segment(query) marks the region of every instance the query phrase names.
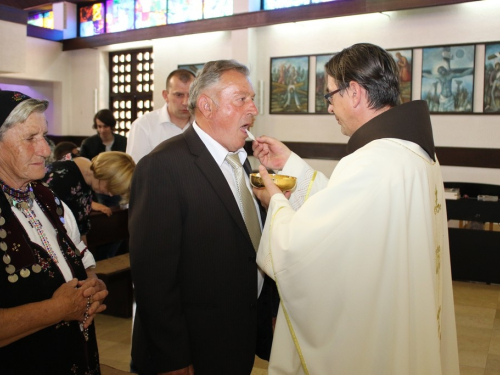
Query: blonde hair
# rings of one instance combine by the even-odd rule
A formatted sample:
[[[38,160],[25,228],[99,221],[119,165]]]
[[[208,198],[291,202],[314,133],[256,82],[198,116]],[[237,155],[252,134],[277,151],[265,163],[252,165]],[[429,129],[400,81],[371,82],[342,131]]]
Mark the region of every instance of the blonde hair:
[[[136,165],[131,156],[123,152],[115,151],[109,151],[107,152],[103,152],[94,157],[91,163],[90,168],[95,178],[107,182],[107,190],[113,195],[120,195],[122,198],[122,203],[128,202],[130,194],[131,180]]]

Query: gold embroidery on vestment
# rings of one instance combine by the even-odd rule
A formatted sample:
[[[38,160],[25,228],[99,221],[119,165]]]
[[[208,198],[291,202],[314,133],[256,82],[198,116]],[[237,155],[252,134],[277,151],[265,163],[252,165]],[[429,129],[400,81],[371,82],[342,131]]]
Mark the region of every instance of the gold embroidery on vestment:
[[[434,212],[436,215],[440,212],[441,208],[441,204],[438,203],[438,191],[436,187],[435,189],[435,203]]]
[[[279,282],[274,268],[274,264],[272,256],[271,247],[271,235],[269,235],[269,246],[271,258],[271,263],[273,268],[273,272],[277,288],[280,298],[281,304],[287,323],[289,330],[301,362],[302,367],[305,375],[310,375],[301,349],[289,316],[285,307],[285,301],[282,296]],[[275,218],[279,211],[285,207],[280,207],[273,216],[271,222],[269,232],[272,233],[272,229]],[[316,172],[313,178],[314,179]]]
[[[441,249],[439,244],[438,247],[436,249],[436,274],[440,274],[439,273],[441,266]]]
[[[304,202],[307,201],[308,198],[314,182],[317,175],[317,171],[314,171],[313,175],[309,184],[305,197]]]
[[[441,312],[441,307],[442,309],[441,305],[438,310],[437,316],[438,330],[438,336],[440,340],[441,338],[441,316],[440,318]]]

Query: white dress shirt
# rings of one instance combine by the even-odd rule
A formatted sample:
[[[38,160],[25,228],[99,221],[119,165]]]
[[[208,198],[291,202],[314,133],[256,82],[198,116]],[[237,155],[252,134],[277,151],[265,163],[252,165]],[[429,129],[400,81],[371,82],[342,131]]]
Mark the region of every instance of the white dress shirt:
[[[183,133],[193,121],[190,119],[187,125],[182,129],[172,123],[167,110],[167,103],[163,107],[157,110],[147,113],[133,122],[128,136],[126,152],[138,163],[140,159],[146,155],[162,142],[172,137]]]
[[[229,151],[221,145],[205,132],[194,122],[193,127],[196,132],[211,154],[224,175],[230,187],[242,213],[243,214],[239,196],[240,195],[237,187],[236,180],[233,169],[225,159]],[[248,176],[245,174],[246,185],[254,199],[255,206],[259,219],[262,231],[262,224],[259,207],[256,199],[251,188]],[[258,287],[257,291],[259,296],[262,289],[264,278],[264,273],[258,266]],[[247,157],[246,151],[242,148],[237,151],[241,163],[243,164]]]

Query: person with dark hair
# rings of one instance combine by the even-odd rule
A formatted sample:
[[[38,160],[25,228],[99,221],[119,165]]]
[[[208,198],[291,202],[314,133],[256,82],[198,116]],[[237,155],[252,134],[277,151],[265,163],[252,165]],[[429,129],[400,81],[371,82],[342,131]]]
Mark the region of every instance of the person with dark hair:
[[[103,302],[107,294],[106,286],[94,273],[95,261],[91,253],[80,239],[80,234],[74,217],[67,205],[40,181],[45,172],[45,160],[50,154],[50,148],[46,140],[47,122],[45,114],[49,102],[31,98],[19,92],[1,91],[0,96],[0,218],[0,249],[3,265],[0,274],[0,374],[73,374],[77,375],[100,374],[99,356],[93,320],[94,316],[105,309]]]
[[[125,152],[127,145],[127,138],[114,132],[116,124],[116,120],[111,110],[107,109],[102,109],[95,114],[93,122],[93,128],[97,130],[97,134],[90,137],[83,141],[80,152],[80,156],[92,160],[101,153],[107,151],[112,151]],[[95,192],[94,195],[95,199],[92,203],[92,209],[106,213],[108,216],[112,214],[110,207],[119,207],[123,199],[120,195],[112,195]],[[118,241],[97,246],[96,254],[99,254],[98,260],[114,256],[118,251],[123,241]]]
[[[64,158],[69,156],[68,160],[78,156],[79,156],[79,152],[78,147],[75,143],[66,141],[62,141],[64,142],[59,142],[54,148],[52,152],[53,157],[53,161],[59,161],[64,160]]]
[[[334,115],[343,133],[348,136],[347,155],[338,163],[329,180],[321,173],[312,168],[278,140],[263,135],[253,142],[254,155],[263,164],[258,168],[266,187],[253,191],[268,210],[256,262],[277,282],[281,299],[269,367],[269,375],[334,374],[379,375],[459,375],[459,369],[444,187],[439,163],[436,157],[429,112],[425,100],[400,104],[398,68],[390,54],[378,46],[364,43],[345,48],[326,63],[328,112]],[[297,189],[287,197],[270,180],[266,167],[283,174],[297,177]]]
[[[247,173],[251,170],[243,147],[247,136],[246,131],[253,123],[258,111],[253,101],[255,94],[250,82],[248,68],[232,59],[207,62],[191,86],[189,94],[189,108],[196,121],[185,132],[162,143],[139,161],[133,177],[129,212],[130,252],[131,268],[137,305],[132,338],[132,361],[142,375],[156,374],[239,375],[250,375],[256,354],[268,356],[272,339],[272,320],[270,303],[267,318],[263,310],[262,330],[258,329],[259,310],[262,294],[267,291],[263,276],[255,262],[255,253],[261,236],[261,222],[264,214],[251,192]],[[264,355],[260,350],[261,337]]]
[[[160,109],[147,113],[133,122],[130,130],[126,152],[133,157],[136,163],[162,142],[172,137],[183,133],[191,124],[193,120],[187,106],[189,95],[189,88],[195,77],[194,73],[189,70],[183,69],[178,69],[171,72],[166,79],[166,89],[162,91],[162,95],[165,101],[165,105]]]
[[[81,145],[80,156],[84,157],[91,160],[100,153],[106,151],[118,151],[125,152],[127,145],[127,138],[114,132],[116,124],[116,120],[111,110],[107,109],[102,109],[95,114],[93,121],[93,127],[98,133],[84,140]]]

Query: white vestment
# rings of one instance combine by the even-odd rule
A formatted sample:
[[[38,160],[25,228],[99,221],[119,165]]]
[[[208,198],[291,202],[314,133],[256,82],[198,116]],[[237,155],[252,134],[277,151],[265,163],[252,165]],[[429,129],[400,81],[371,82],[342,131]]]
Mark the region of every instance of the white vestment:
[[[340,160],[329,181],[321,173],[317,173],[293,153],[281,173],[298,177],[297,195],[307,200],[295,211],[297,198],[292,195],[290,202],[281,194],[274,195],[271,200],[257,258],[258,263],[277,283],[281,298],[269,368],[269,375],[300,374],[329,375],[459,375],[458,354],[451,277],[446,210],[440,167],[417,144],[397,139],[377,139]]]

